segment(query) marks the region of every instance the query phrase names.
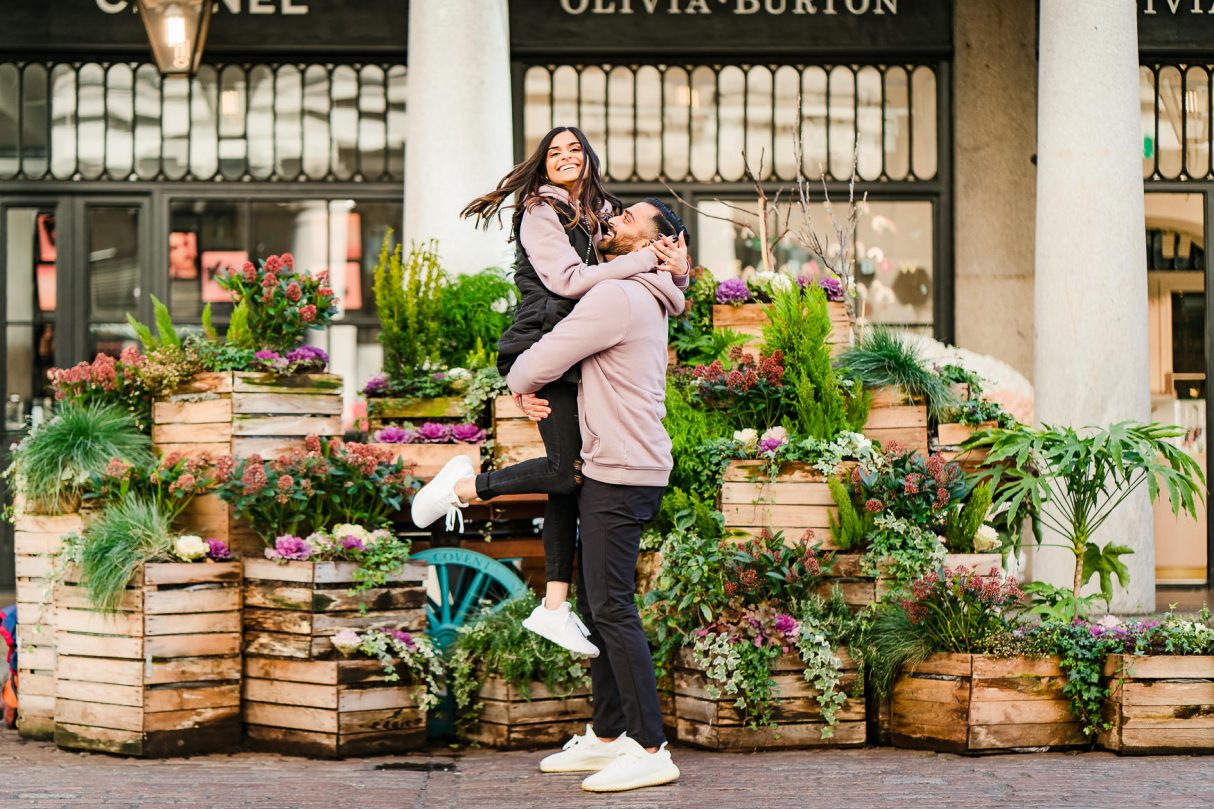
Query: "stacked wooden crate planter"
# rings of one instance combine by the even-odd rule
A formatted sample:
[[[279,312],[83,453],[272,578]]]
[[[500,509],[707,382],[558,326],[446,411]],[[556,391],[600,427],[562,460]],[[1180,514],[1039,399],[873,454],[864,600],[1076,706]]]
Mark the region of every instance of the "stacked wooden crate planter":
[[[675,704],[678,737],[681,741],[714,750],[743,750],[821,747],[854,747],[864,745],[867,737],[865,699],[857,694],[858,667],[844,649],[837,651],[845,673],[838,687],[849,696],[837,713],[832,735],[824,739],[822,733],[825,726],[817,699],[819,693],[804,677],[805,665],[796,655],[784,655],[772,666],[772,678],[777,701],[773,713],[774,726],[755,728],[746,727],[742,714],[732,705],[737,697],[729,695],[712,696],[706,674],[695,662],[690,650],[685,648],[679,653],[674,674]]]
[[[862,432],[866,437],[888,447],[892,441],[908,450],[926,455],[928,451],[928,417],[926,405],[909,397],[901,387],[891,386],[873,390],[869,414]]]
[[[545,457],[546,451],[536,423],[528,418],[511,396],[498,396],[493,402],[493,429],[494,447],[496,462],[500,468],[526,460]]]
[[[966,473],[974,473],[984,465],[989,453],[984,449],[961,450],[960,445],[971,438],[976,432],[997,426],[995,422],[986,422],[977,426],[958,423],[942,423],[937,426],[937,437],[941,455],[945,460],[959,462]]]
[[[742,346],[748,356],[756,358],[763,347],[763,328],[770,322],[767,313],[767,305],[760,303],[748,303],[739,305],[717,304],[712,307],[713,330],[729,330],[747,336],[747,341]],[[831,328],[826,341],[830,347],[832,357],[836,357],[851,345],[853,323],[846,304],[840,301],[829,301],[827,305],[831,321]]]
[[[829,526],[831,514],[837,517],[837,511],[825,477],[807,464],[797,462],[785,463],[774,478],[767,471],[767,461],[731,461],[725,470],[721,495],[721,506],[726,528],[744,536],[757,536],[765,529],[773,533],[782,532],[786,542],[806,541],[819,544],[824,548],[832,548]]]
[[[18,623],[16,637],[18,645],[18,683],[20,692],[18,730],[26,738],[49,739],[53,737],[55,704],[56,609],[50,582],[53,555],[58,551],[65,536],[80,532],[83,526],[80,514],[39,515],[24,513],[19,503],[14,534],[16,592]]]
[[[357,565],[346,562],[276,562],[250,557],[244,560],[245,584],[245,644],[244,719],[248,736],[258,747],[284,753],[331,757],[414,750],[425,738],[425,714],[419,709],[411,682],[387,682],[377,660],[345,659],[333,648],[332,637],[342,629],[400,629],[413,632],[425,632],[425,565],[411,563],[392,577],[386,586],[351,595]]]
[[[1056,658],[1000,658],[978,654],[934,654],[901,674],[894,686],[892,705],[892,739],[895,746],[959,753],[980,753],[1031,749],[1076,747],[1088,744],[1080,722],[1073,717],[1063,689],[1067,679]]]
[[[422,481],[429,481],[452,459],[459,456],[467,457],[475,473],[479,473],[481,469],[481,453],[479,445],[463,443],[431,444],[374,443],[370,445],[385,451],[394,459],[400,459],[409,470],[412,476]]]
[[[558,745],[576,734],[584,733],[585,726],[592,722],[592,707],[589,688],[580,688],[566,694],[552,692],[542,682],[532,682],[525,693],[496,675],[489,675],[480,689],[477,700],[482,706],[479,721],[463,732],[468,741],[498,749],[526,749]]]
[[[240,744],[241,609],[240,566],[238,562],[201,563],[150,563],[139,568],[128,585],[116,613],[94,610],[75,575],[57,588],[57,641],[55,741],[59,747],[146,757],[186,755],[232,749]]]
[[[439,421],[444,422],[462,419],[464,410],[462,397],[407,398],[387,397],[368,397],[367,404],[368,431],[372,433],[383,428],[409,422]]]
[[[1106,661],[1103,676],[1111,691],[1102,716],[1112,727],[1098,734],[1097,739],[1102,747],[1122,754],[1185,754],[1214,752],[1214,656],[1184,656],[1168,655],[1148,656],[1112,655]]]
[[[174,394],[153,403],[152,441],[158,455],[177,453],[190,457],[205,455],[213,459],[228,455],[241,459],[256,454],[267,460],[292,449],[300,448],[308,435],[341,436],[342,384],[340,376],[328,374],[305,374],[285,376],[254,372],[213,372],[197,374],[179,387]],[[211,493],[195,497],[179,518],[179,526],[186,531],[223,540],[239,555],[261,554],[262,543],[230,513],[228,505]]]

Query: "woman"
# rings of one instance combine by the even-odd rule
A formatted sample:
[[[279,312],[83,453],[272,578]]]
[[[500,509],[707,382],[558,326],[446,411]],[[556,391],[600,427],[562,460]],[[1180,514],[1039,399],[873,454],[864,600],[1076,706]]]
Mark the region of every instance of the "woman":
[[[461,213],[482,225],[499,216],[512,196],[516,199],[511,238],[517,242],[514,278],[521,295],[514,322],[499,339],[498,369],[505,377],[516,358],[571,312],[575,302],[601,280],[626,278],[661,267],[685,277],[687,270],[685,249],[671,238],[678,228],[666,217],[667,232],[659,242],[603,263],[598,250],[610,216],[619,209],[619,201],[603,188],[598,159],[582,131],[572,127],[557,127],[545,135],[532,155],[512,169],[493,191],[472,201]],[[535,394],[547,402],[552,414],[538,423],[547,456],[474,476],[467,458],[455,458],[413,498],[413,522],[424,528],[446,514],[450,523],[472,499],[487,500],[502,494],[548,493],[542,537],[545,554],[546,598],[524,622],[525,627],[575,652],[594,657],[599,650],[586,639],[586,629],[567,603],[577,531],[576,471],[580,463],[581,439],[577,407],[578,368]]]

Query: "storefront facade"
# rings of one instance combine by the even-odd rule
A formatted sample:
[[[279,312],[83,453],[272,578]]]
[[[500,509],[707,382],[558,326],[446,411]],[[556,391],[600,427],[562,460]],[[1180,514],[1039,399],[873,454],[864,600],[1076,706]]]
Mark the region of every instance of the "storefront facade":
[[[44,405],[44,372],[132,340],[124,315],[150,316],[152,294],[168,303],[177,323],[196,324],[206,302],[225,317],[214,269],[249,257],[290,250],[309,268],[328,267],[347,306],[323,340],[348,382],[347,413],[353,415],[355,387],[379,365],[369,273],[388,227],[415,239],[461,232],[454,212],[481,188],[462,187],[453,162],[451,188],[434,187],[446,160],[477,162],[490,151],[443,154],[412,127],[443,130],[449,109],[485,98],[487,81],[509,75],[510,114],[498,127],[472,136],[522,157],[552,124],[577,123],[598,147],[611,188],[624,199],[677,195],[697,259],[720,275],[737,274],[758,260],[749,234],[730,206],[754,207],[753,174],[772,195],[801,173],[824,182],[833,199],[845,197],[855,153],[857,195],[867,195],[857,268],[866,320],[895,324],[999,358],[1033,378],[1038,14],[1033,0],[994,4],[973,0],[458,0],[410,9],[405,0],[219,0],[199,76],[164,80],[151,65],[143,28],[127,0],[64,0],[48,15],[43,4],[20,0],[0,38],[0,263],[4,284],[6,443],[32,409]],[[1192,425],[1192,450],[1204,457],[1206,375],[1210,364],[1204,252],[1214,198],[1210,143],[1214,18],[1192,3],[1140,0],[1138,7],[1148,246],[1151,392],[1155,417]],[[1208,578],[1205,523],[1188,528],[1174,552],[1157,541],[1159,578],[1195,582]],[[442,49],[495,24],[510,37],[479,59],[442,59]],[[456,88],[432,100],[405,86],[425,60]],[[493,252],[453,260],[453,272],[509,260],[503,238]],[[793,269],[814,260],[790,239],[776,250],[777,263]],[[493,157],[479,176],[496,178],[508,167]],[[418,166],[440,173],[417,188]],[[1157,535],[1180,535],[1158,517]],[[427,31],[424,43],[410,42],[410,29]],[[793,132],[804,145],[798,166]]]

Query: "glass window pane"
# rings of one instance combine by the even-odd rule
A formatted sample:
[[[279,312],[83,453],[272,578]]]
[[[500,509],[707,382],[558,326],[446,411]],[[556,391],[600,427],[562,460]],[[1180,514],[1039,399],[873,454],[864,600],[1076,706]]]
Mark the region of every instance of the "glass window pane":
[[[609,124],[607,120],[607,77],[603,69],[596,66],[589,66],[583,70],[580,79],[577,120],[579,125],[602,160],[607,148],[607,133]],[[612,127],[620,127],[624,122],[618,120],[609,122]]]
[[[1158,76],[1158,94],[1156,112],[1158,116],[1158,141],[1156,145],[1159,155],[1159,172],[1165,178],[1177,178],[1181,172],[1182,154],[1183,87],[1181,74],[1176,67],[1167,66],[1160,69]]]
[[[123,206],[96,206],[87,208],[88,254],[89,322],[105,322],[124,323],[126,314],[135,311],[141,292],[139,288],[139,208]]]
[[[11,208],[6,211],[5,232],[6,254],[5,258],[6,278],[6,320],[11,321],[21,321],[32,320],[34,315],[34,270],[40,259],[38,231],[38,208]],[[50,247],[50,260],[53,274],[54,249],[52,240]],[[53,238],[53,220],[47,237]]]
[[[20,171],[19,134],[21,104],[20,99],[21,79],[16,64],[0,64],[0,177],[11,177]]]
[[[802,169],[806,176],[817,178],[827,169],[827,75],[825,69],[818,67],[807,67],[802,75],[802,135],[804,152],[802,158]]]
[[[561,126],[580,125],[579,115],[580,111],[578,81],[578,72],[571,66],[557,67],[552,76],[552,127]],[[545,134],[547,129],[539,134]],[[604,152],[607,147],[603,145]]]
[[[217,284],[214,277],[220,271],[241,266],[249,258],[246,228],[246,205],[239,201],[217,200],[177,200],[170,206],[169,267],[170,310],[175,318],[197,322],[206,303],[211,303],[213,316],[218,320],[226,320],[232,308],[228,293]]]
[[[106,123],[105,164],[107,173],[113,178],[122,179],[129,177],[133,171],[134,150],[133,139],[134,111],[134,72],[128,64],[114,64],[107,69],[106,102],[105,108]]]
[[[218,172],[218,128],[219,98],[218,77],[214,67],[204,64],[192,80],[191,91],[190,172],[199,180],[210,179]]]
[[[263,65],[253,67],[247,78],[249,89],[247,101],[247,127],[249,171],[254,178],[263,179],[270,177],[274,169],[274,152],[275,148],[273,123],[274,77],[270,68]]]
[[[1210,92],[1210,74],[1207,67],[1190,67],[1185,76],[1186,160],[1186,171],[1190,176],[1205,177],[1210,171],[1210,122],[1209,118]]]
[[[795,67],[783,66],[776,70],[774,77],[775,107],[774,111],[775,145],[773,164],[774,174],[781,179],[790,180],[795,179],[798,174],[794,151],[794,138],[798,125],[798,98],[801,78]]]
[[[912,165],[914,175],[920,179],[931,179],[936,174],[937,164],[937,141],[936,134],[937,94],[935,73],[930,69],[923,66],[915,70],[912,77],[913,110],[912,117],[913,145]]]
[[[76,171],[76,74],[71,65],[59,64],[52,69],[51,80],[52,129],[51,138],[52,173],[56,179],[71,179]]]
[[[691,156],[690,160],[691,172],[695,180],[710,181],[717,177],[717,154],[718,150],[717,125],[718,103],[716,81],[716,74],[709,67],[696,67],[691,74]]]
[[[1154,97],[1155,77],[1153,72],[1148,66],[1141,66],[1139,71],[1140,75],[1140,106],[1144,146],[1143,153],[1143,173],[1144,177],[1152,176],[1155,170],[1157,152],[1155,146],[1155,117],[1154,113],[1155,105]]]
[[[361,172],[365,178],[373,180],[381,178],[385,170],[385,162],[386,134],[385,130],[387,110],[383,69],[377,66],[366,66],[360,72],[361,86],[359,105],[359,148],[361,164]]]
[[[635,169],[634,151],[635,136],[633,116],[635,100],[634,74],[627,67],[616,67],[608,74],[608,93],[606,158],[604,162],[609,176],[620,179],[631,178]]]
[[[636,89],[636,147],[637,163],[635,170],[642,180],[652,180],[657,178],[660,172],[661,148],[661,75],[657,68],[652,66],[642,66],[637,70]]]
[[[881,135],[882,111],[882,79],[879,71],[873,67],[864,67],[857,73],[858,115],[857,171],[860,178],[867,180],[875,180],[879,178],[882,170],[883,156],[883,145]]]
[[[773,111],[772,98],[773,82],[771,70],[765,66],[755,66],[746,71],[746,84],[745,147],[746,159],[751,171],[762,179],[770,178],[772,172],[774,145],[772,139]]]
[[[856,96],[855,75],[849,67],[838,66],[832,69],[829,75],[829,113],[830,117],[829,136],[829,173],[835,177],[850,177],[856,146],[856,117],[855,102]]]
[[[331,229],[329,269],[332,286],[342,302],[343,317],[360,316],[366,318],[374,318],[373,272],[382,243],[389,229],[400,234],[404,207],[398,202],[353,202],[342,200],[330,204]]]
[[[225,178],[236,179],[244,175],[248,167],[248,146],[246,138],[247,88],[244,69],[236,66],[227,66],[220,75],[219,104],[217,134],[219,140],[217,146],[219,169]]]
[[[275,171],[278,176],[285,178],[294,178],[300,172],[302,151],[302,80],[299,69],[291,64],[277,67],[274,91],[274,139]]]
[[[890,67],[885,74],[885,106],[884,110],[885,126],[885,169],[888,176],[895,180],[905,179],[909,173],[910,159],[909,95],[907,71],[899,67]]]
[[[387,100],[388,106],[387,127],[388,170],[393,178],[402,178],[404,173],[404,154],[406,95],[406,68],[402,65],[395,65],[389,68],[387,76]]]
[[[743,151],[745,144],[743,120],[745,97],[745,74],[738,66],[727,66],[722,68],[717,79],[719,91],[717,112],[719,119],[719,129],[717,141],[717,163],[721,178],[728,181],[742,179],[744,174]]]
[[[544,134],[552,128],[551,108],[552,94],[551,76],[546,68],[539,66],[533,66],[526,71],[524,79],[524,151],[528,153],[536,147]]]
[[[329,160],[331,148],[329,126],[329,100],[330,88],[328,71],[323,67],[316,64],[307,68],[303,77],[304,93],[302,170],[308,177],[317,179],[325,177],[329,170]]]
[[[358,99],[357,77],[353,68],[345,65],[334,68],[332,74],[331,91],[330,123],[329,128],[333,154],[331,161],[331,171],[340,179],[348,179],[357,171]]]
[[[157,176],[161,168],[161,151],[162,139],[160,123],[162,111],[162,79],[154,65],[144,64],[135,71],[135,116],[134,137],[136,160],[136,172],[141,179],[151,179]]]
[[[698,94],[692,94],[687,70],[677,67],[671,67],[666,70],[663,80],[664,88],[662,144],[664,163],[662,170],[670,180],[683,180],[688,176],[690,152],[690,122],[692,114],[699,106]]]
[[[181,179],[189,172],[190,128],[190,109],[191,81],[188,77],[165,77],[162,81],[162,108],[160,122],[162,137],[161,150],[162,170],[169,179]]]
[[[47,93],[48,71],[44,65],[30,64],[25,66],[23,73],[24,84],[22,122],[23,134],[23,161],[22,170],[27,177],[40,178],[47,172],[49,165],[48,147],[49,113],[49,106]]]
[[[6,411],[4,427],[6,431],[21,430],[24,426],[24,418],[10,418],[8,406],[13,397],[18,397],[14,405],[19,405],[21,415],[27,415],[35,393],[34,388],[36,359],[34,341],[35,332],[32,324],[10,325],[6,328],[6,346],[5,399]]]
[[[906,327],[919,327],[930,334],[933,318],[933,282],[934,278],[932,204],[926,201],[868,201],[865,214],[858,222],[856,240],[856,279],[861,322],[882,323]]]
[[[105,170],[105,140],[106,119],[104,82],[105,71],[100,64],[90,63],[81,67],[78,74],[77,109],[78,122],[77,141],[79,171],[87,179],[99,178]]]

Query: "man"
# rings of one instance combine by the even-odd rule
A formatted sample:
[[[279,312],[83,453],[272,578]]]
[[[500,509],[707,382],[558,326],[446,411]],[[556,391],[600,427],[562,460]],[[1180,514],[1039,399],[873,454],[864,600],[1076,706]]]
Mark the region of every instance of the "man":
[[[594,723],[584,736],[575,736],[562,752],[546,757],[540,767],[547,772],[592,771],[581,786],[588,791],[612,792],[670,783],[680,774],[666,749],[652,660],[634,600],[636,563],[642,527],[656,514],[672,465],[671,442],[662,424],[667,360],[667,316],[681,314],[685,302],[670,273],[659,272],[601,282],[580,300],[572,313],[516,360],[506,379],[513,392],[530,395],[580,362],[581,378],[578,400],[582,438],[582,483],[579,493],[581,563],[578,578],[578,607],[600,656],[591,660]],[[658,233],[678,232],[679,260],[686,262],[685,231],[674,212],[655,199],[636,203],[611,221],[611,231],[599,246],[609,253],[631,252]],[[547,403],[533,399],[523,404],[532,417],[543,418]]]

